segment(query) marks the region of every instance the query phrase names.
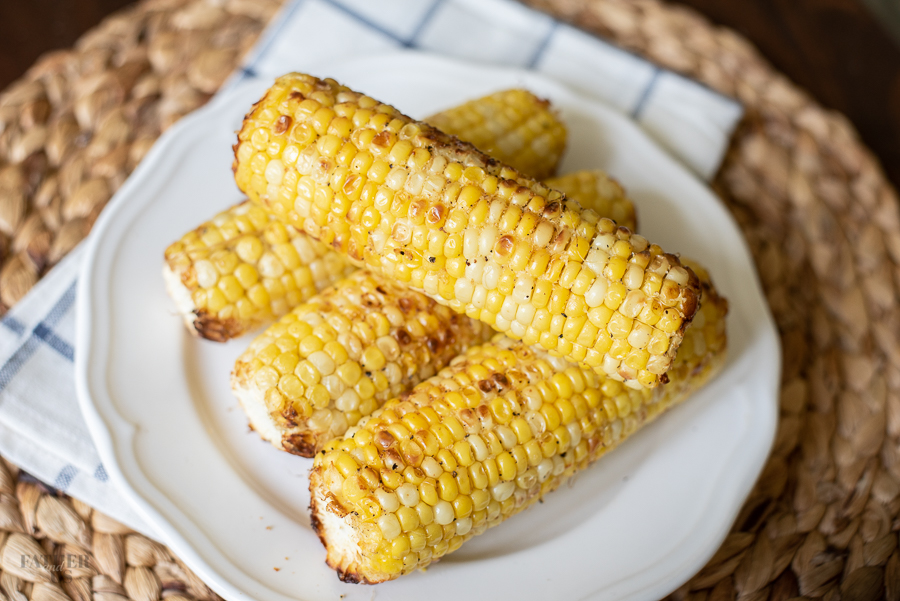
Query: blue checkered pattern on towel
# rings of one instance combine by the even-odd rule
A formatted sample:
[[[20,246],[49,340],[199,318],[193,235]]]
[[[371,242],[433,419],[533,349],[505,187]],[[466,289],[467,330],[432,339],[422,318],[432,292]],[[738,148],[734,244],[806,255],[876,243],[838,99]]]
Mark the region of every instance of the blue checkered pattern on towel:
[[[83,250],[79,247],[54,269],[18,304],[0,321],[0,452],[7,458],[41,480],[110,514],[131,526],[152,535],[151,530],[112,486],[87,430],[78,407],[74,384],[75,296],[79,263]]]

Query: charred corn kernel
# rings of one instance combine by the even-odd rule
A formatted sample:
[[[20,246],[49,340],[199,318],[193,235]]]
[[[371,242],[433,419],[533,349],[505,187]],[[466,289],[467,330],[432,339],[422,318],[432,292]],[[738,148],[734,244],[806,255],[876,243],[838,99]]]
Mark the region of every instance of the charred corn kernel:
[[[349,262],[323,244],[278,221],[259,207],[245,201],[221,213],[184,236],[166,250],[164,271],[170,292],[191,331],[202,337],[220,342],[242,334],[279,317],[298,304],[351,273],[354,269]],[[195,291],[215,287],[219,290],[201,306],[195,301],[191,305],[178,290],[186,290],[192,297]],[[286,290],[296,291],[290,302],[282,302]]]
[[[669,372],[670,383],[654,389],[637,389],[499,335],[489,343],[468,350],[433,377],[416,386],[411,393],[391,400],[360,427],[362,441],[382,438],[391,444],[377,449],[384,456],[396,456],[403,442],[384,436],[401,417],[404,424],[419,419],[436,431],[451,418],[467,429],[468,437],[461,441],[451,435],[456,426],[445,426],[439,456],[455,453],[477,436],[487,454],[467,467],[464,479],[445,469],[431,457],[421,465],[424,473],[435,473],[418,484],[417,522],[399,499],[391,505],[397,522],[385,520],[387,536],[365,538],[368,521],[362,499],[377,498],[384,488],[356,490],[370,483],[363,477],[348,485],[343,483],[357,474],[343,475],[344,455],[353,455],[358,435],[336,441],[315,458],[310,484],[312,510],[328,552],[328,564],[360,581],[372,583],[393,579],[415,567],[424,567],[488,526],[496,525],[555,489],[649,421],[702,386],[713,375],[724,360],[726,303],[712,288],[704,271],[697,266],[703,299],[699,315],[686,332],[686,342]],[[473,411],[488,417],[498,391],[517,404],[516,414],[507,425],[492,420],[472,421]],[[403,569],[386,561],[397,559],[393,540],[406,536],[411,540],[420,527],[425,546],[402,557]],[[445,400],[452,394],[467,397],[470,390],[482,401],[461,408]],[[361,533],[348,538],[346,527]],[[345,517],[338,522],[330,513]]]
[[[236,362],[231,386],[240,399],[256,395],[264,398],[268,390],[277,387],[296,416],[281,408],[270,412],[270,418],[278,427],[281,439],[271,441],[281,448],[305,456],[312,456],[330,439],[340,435],[386,401],[433,374],[469,345],[484,342],[490,333],[483,324],[458,315],[421,294],[362,269],[293,310],[263,332]],[[460,422],[453,419],[437,424],[437,437],[428,432],[428,420],[421,415],[410,417],[411,429],[398,419],[392,426],[392,440],[404,440],[397,459],[416,467],[421,461],[466,435]],[[368,446],[360,445],[367,464],[372,464]],[[462,446],[456,452],[469,462],[472,456]],[[450,460],[457,464],[452,451],[444,450]],[[262,377],[270,369],[276,377]]]
[[[355,125],[344,142],[389,162],[392,168],[382,183],[369,182],[382,219],[374,230],[363,225],[358,218],[372,200],[350,199],[344,190],[344,169],[314,140],[297,145],[297,158],[292,162],[301,182],[282,204],[270,192],[281,185],[277,177],[268,180],[268,162],[283,160],[255,149],[255,138],[278,138],[276,123],[282,117],[292,117],[295,127],[304,126],[318,133],[330,112],[305,113],[298,108],[313,96],[354,110],[371,101],[331,80],[320,80],[301,74],[291,74],[280,78],[246,117],[236,146],[235,175],[239,187],[254,201],[306,233],[384,275],[406,283],[459,312],[472,316],[515,338],[523,338],[531,324],[518,322],[518,299],[528,296],[524,287],[517,292],[508,265],[518,248],[531,249],[531,255],[548,252],[546,270],[528,275],[551,284],[549,330],[528,335],[546,349],[585,365],[591,351],[590,366],[635,388],[655,386],[668,369],[698,305],[700,289],[696,276],[671,255],[642,237],[553,190],[487,158],[472,147],[425,124],[412,121],[389,106],[375,102],[375,114],[363,127]],[[651,347],[646,369],[621,368],[621,360],[607,354],[609,325],[635,281],[647,295],[647,305],[658,304],[665,315],[638,315],[631,323],[651,326],[668,341],[667,350],[658,356]],[[428,268],[421,248],[430,230],[461,235],[463,256],[469,263],[461,277],[454,277],[443,267]],[[584,344],[590,336],[580,337],[587,319],[576,315],[567,327],[565,311],[571,295],[576,306],[587,305],[597,280],[607,284],[605,303],[614,313],[606,322],[595,312],[590,323],[597,331],[595,341]],[[647,293],[640,272],[624,277],[632,265],[663,280],[659,291]],[[414,148],[404,164],[391,164],[390,155],[395,145],[408,142]],[[418,224],[419,214],[447,215],[444,226]],[[534,220],[535,226],[528,234],[520,233],[518,222]],[[511,207],[521,208],[522,215],[514,219]],[[530,264],[532,259],[522,256],[515,261]],[[417,227],[425,227],[423,235],[413,235]],[[522,311],[522,319],[527,321],[530,311]]]
[[[433,116],[425,120],[444,132],[457,136],[489,155],[536,179],[546,178],[554,172],[564,150],[566,141],[566,131],[547,101],[543,100],[524,90],[514,89],[499,92],[486,97],[471,101]]]

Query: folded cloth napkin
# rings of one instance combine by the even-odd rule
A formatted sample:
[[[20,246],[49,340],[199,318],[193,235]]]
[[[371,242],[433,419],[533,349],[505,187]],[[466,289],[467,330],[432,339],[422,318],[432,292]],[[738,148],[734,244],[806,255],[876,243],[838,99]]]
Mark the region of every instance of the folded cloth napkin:
[[[291,70],[306,70],[325,73],[329,62],[400,48],[411,48],[480,62],[534,69],[629,114],[662,145],[700,176],[708,179],[716,171],[732,131],[742,113],[740,105],[692,81],[662,69],[565,24],[509,0],[292,0],[282,10],[245,62],[223,89],[251,76],[270,79]],[[77,405],[73,371],[75,312],[72,304],[84,248],[79,246],[0,320],[0,453],[36,477],[151,536],[155,533],[109,482]]]

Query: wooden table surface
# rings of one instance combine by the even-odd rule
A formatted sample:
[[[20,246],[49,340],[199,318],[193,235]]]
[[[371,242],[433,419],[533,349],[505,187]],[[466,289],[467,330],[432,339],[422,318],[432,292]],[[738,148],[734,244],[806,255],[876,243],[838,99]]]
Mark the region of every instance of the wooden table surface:
[[[900,188],[900,47],[859,0],[680,0],[717,22],[739,31],[756,44],[772,63],[826,106],[841,111],[855,123],[866,143],[880,158],[893,183]],[[0,5],[0,89],[17,78],[45,51],[71,46],[79,36],[109,13],[127,4],[128,0],[1,0]]]

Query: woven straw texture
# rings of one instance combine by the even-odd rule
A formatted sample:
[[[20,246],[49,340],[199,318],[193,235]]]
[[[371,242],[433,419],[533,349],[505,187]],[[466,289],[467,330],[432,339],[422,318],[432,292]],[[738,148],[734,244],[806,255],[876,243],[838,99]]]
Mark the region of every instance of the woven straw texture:
[[[747,111],[713,186],[739,221],[754,254],[781,336],[784,360],[780,426],[772,456],[722,548],[701,572],[673,594],[673,599],[780,601],[797,598],[853,601],[900,600],[900,309],[900,221],[896,194],[846,118],[824,109],[771,67],[750,44],[730,30],[714,27],[694,12],[653,0],[526,0],[533,5],[740,100]],[[162,131],[212,95],[278,8],[277,0],[146,0],[112,17],[83,37],[73,50],[48,54],[0,96],[0,311],[10,307],[86,235],[100,210]],[[215,595],[163,547],[0,462],[0,601],[215,599]]]

